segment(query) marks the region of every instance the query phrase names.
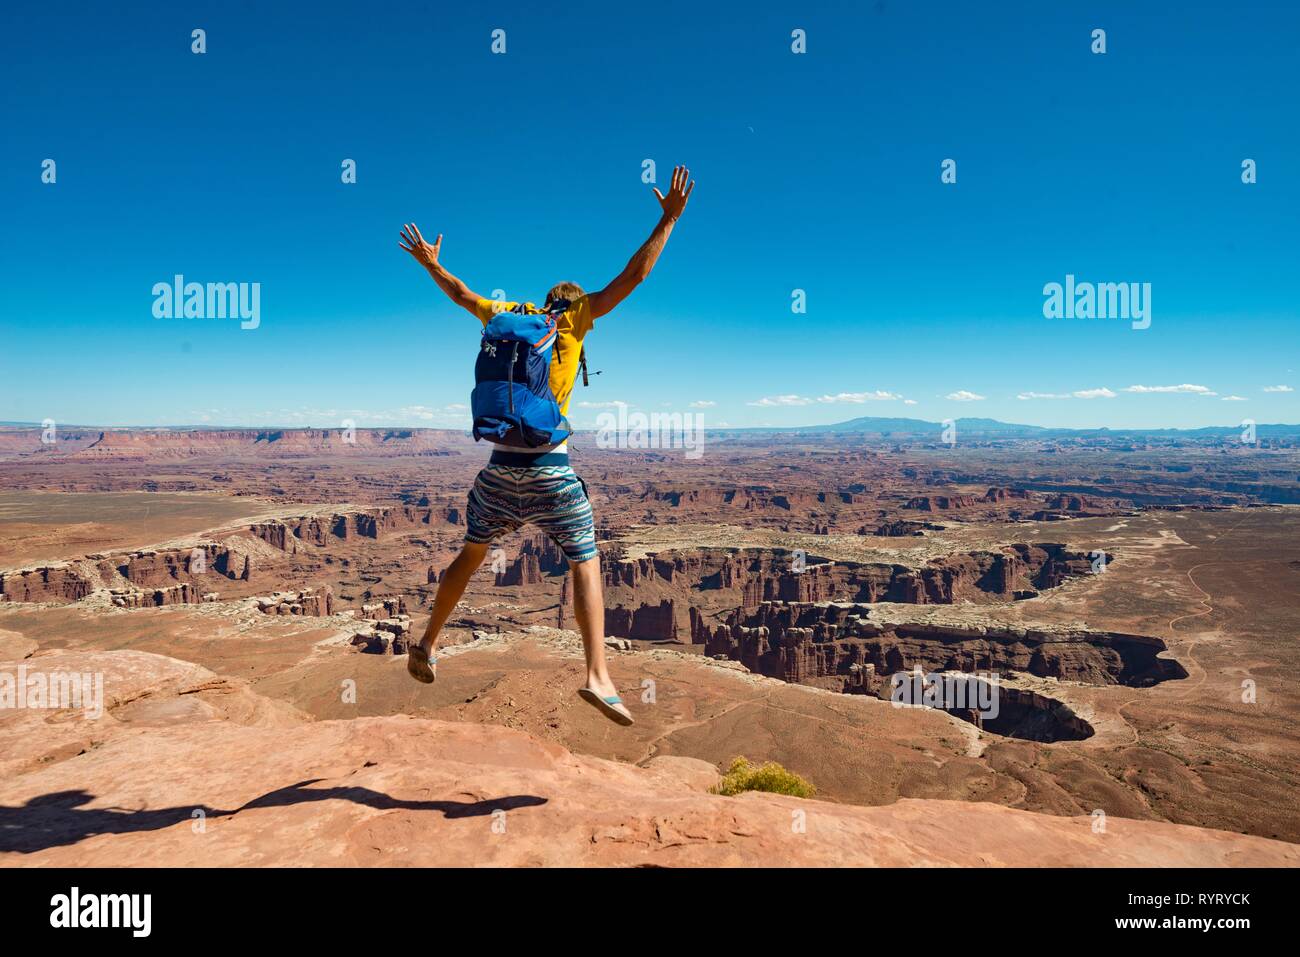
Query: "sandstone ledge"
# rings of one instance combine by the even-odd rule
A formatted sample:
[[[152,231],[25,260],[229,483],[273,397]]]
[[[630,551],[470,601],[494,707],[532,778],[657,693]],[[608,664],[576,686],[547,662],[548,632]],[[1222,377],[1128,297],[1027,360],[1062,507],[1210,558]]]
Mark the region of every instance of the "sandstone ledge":
[[[912,799],[873,808],[758,794],[727,798],[706,793],[717,773],[702,762],[669,756],[640,767],[578,755],[528,734],[496,726],[396,717],[311,722],[289,713],[207,712],[139,723],[112,706],[100,742],[84,751],[12,776],[0,782],[0,865],[213,866],[343,865],[450,866],[1300,866],[1300,848],[1289,844],[1194,827],[1111,818],[1104,834],[1093,833],[1091,819],[1046,816],[987,804]],[[204,670],[195,668],[171,686],[183,692]],[[155,656],[167,680],[181,663]],[[161,687],[149,695],[156,702],[169,694]]]

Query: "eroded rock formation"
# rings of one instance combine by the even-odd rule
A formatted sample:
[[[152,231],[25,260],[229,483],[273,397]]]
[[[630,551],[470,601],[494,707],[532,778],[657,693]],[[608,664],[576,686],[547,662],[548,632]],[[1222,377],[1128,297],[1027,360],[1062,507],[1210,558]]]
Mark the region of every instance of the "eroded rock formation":
[[[380,621],[407,615],[407,608],[404,596],[381,597],[375,601],[364,603],[361,608],[360,619]]]
[[[333,592],[327,587],[320,589],[309,588],[294,592],[276,592],[271,595],[255,599],[258,610],[265,614],[276,615],[315,616],[319,617],[332,615],[334,611]]]
[[[114,606],[124,608],[146,608],[217,601],[218,593],[204,593],[194,584],[187,581],[174,585],[150,589],[110,589],[110,599]]]
[[[956,496],[924,496],[914,497],[905,504],[903,508],[925,511],[943,511],[971,507],[980,503],[981,499],[968,495],[958,495]]]
[[[39,568],[6,573],[0,576],[0,595],[4,600],[18,602],[72,602],[87,597],[93,589],[92,582],[71,566],[48,566]]]
[[[224,543],[206,543],[192,547],[163,550],[141,550],[101,561],[100,568],[102,574],[119,573],[131,583],[140,587],[155,586],[166,587],[171,583],[213,572],[232,580],[251,580],[253,563],[249,553],[233,541]]]
[[[404,614],[387,619],[375,621],[372,625],[355,633],[350,641],[351,645],[368,654],[384,654],[403,655],[407,653],[411,640],[411,620]]]
[[[893,624],[873,620],[870,606],[861,604],[765,602],[753,609],[737,609],[722,625],[710,626],[698,617],[693,620],[693,642],[704,642],[706,653],[740,661],[752,671],[794,682],[826,678],[849,678],[855,667],[871,666],[881,675],[904,671],[1016,672],[1099,685],[1147,686],[1166,680],[1186,677],[1186,670],[1174,660],[1158,657],[1167,647],[1160,638],[1112,632],[979,624],[966,627],[923,623]]]
[[[625,608],[621,605],[606,609],[605,620],[605,633],[610,636],[648,640],[678,640],[679,631],[675,606],[673,599],[665,599],[657,604],[643,604],[633,610]]]
[[[1057,586],[1070,577],[1091,573],[1093,564],[1085,553],[1073,551],[1060,543],[1015,544],[996,551],[960,553],[935,559],[919,568],[879,563],[831,562],[817,556],[757,550],[741,551],[714,549],[623,559],[612,556],[604,564],[605,589],[612,594],[612,603],[633,607],[629,600],[647,588],[670,592],[686,604],[702,604],[694,594],[716,592],[735,599],[734,603],[750,609],[764,602],[885,601],[913,604],[951,604],[958,601],[987,602],[1017,600]]]
[[[380,539],[388,534],[434,524],[459,524],[460,510],[449,507],[422,507],[406,505],[390,507],[380,507],[328,514],[316,514],[249,525],[249,532],[269,544],[286,551],[295,551],[297,541],[319,546],[329,545],[331,539],[346,540],[357,538]]]

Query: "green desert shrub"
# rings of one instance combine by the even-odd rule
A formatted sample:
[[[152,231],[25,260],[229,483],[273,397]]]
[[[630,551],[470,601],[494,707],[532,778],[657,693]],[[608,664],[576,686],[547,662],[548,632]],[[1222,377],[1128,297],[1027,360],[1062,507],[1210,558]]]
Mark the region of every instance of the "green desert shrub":
[[[758,791],[776,793],[805,798],[812,797],[816,792],[815,787],[802,777],[772,761],[756,766],[743,757],[736,757],[714,791],[720,795],[733,796],[746,791]]]

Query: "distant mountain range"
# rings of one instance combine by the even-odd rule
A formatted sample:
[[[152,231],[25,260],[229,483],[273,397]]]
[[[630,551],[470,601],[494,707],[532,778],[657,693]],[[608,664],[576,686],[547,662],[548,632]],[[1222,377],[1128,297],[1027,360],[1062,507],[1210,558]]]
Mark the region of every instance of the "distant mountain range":
[[[1086,436],[1200,436],[1207,437],[1239,435],[1243,430],[1241,425],[1203,427],[1191,429],[1166,428],[1161,429],[1113,428],[1079,429],[1073,428],[1054,428],[1032,425],[1008,423],[988,418],[965,417],[954,420],[958,434],[1020,438]],[[861,417],[826,425],[775,429],[771,431],[818,433],[939,434],[945,429],[945,424],[918,419],[887,417]],[[1255,428],[1257,437],[1300,437],[1300,424],[1257,424]]]
[[[1090,429],[1049,427],[1004,422],[989,418],[963,417],[955,420],[958,434],[1011,438],[1031,438],[1146,436],[1224,437],[1241,435],[1242,425],[1213,426],[1185,429],[1094,428]],[[867,416],[825,425],[719,428],[705,427],[708,432],[757,434],[766,433],[860,433],[890,435],[941,435],[945,427],[944,423],[904,417],[871,417]],[[113,432],[276,432],[337,431],[337,426],[251,426],[229,425],[97,426],[60,423],[59,430],[105,430]],[[1261,438],[1300,437],[1300,424],[1256,424],[1256,435]],[[469,429],[430,429],[418,427],[363,427],[357,431],[410,435],[425,432],[467,432]],[[0,429],[40,429],[41,422],[0,421]],[[595,429],[578,429],[582,432]]]

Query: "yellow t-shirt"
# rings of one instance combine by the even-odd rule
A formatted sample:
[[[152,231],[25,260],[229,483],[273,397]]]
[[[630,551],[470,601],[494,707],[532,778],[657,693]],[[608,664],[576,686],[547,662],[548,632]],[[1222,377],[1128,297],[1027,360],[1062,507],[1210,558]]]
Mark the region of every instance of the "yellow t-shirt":
[[[588,298],[584,294],[557,317],[557,337],[552,353],[549,377],[551,388],[562,414],[566,415],[578,372],[582,340],[591,329],[593,324]],[[485,327],[495,313],[515,308],[518,303],[480,298],[476,305],[476,313]],[[543,311],[530,302],[525,302],[524,309],[525,314],[538,314]]]

